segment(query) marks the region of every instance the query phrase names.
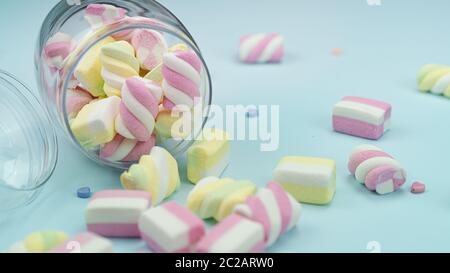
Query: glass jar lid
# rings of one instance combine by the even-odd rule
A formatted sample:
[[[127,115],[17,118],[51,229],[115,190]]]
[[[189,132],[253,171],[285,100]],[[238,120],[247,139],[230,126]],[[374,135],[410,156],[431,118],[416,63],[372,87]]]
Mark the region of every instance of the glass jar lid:
[[[47,111],[30,89],[12,75],[0,69],[0,186],[0,210],[11,209],[29,203],[36,195],[39,190],[51,176],[56,166],[58,150],[55,130],[50,119]]]

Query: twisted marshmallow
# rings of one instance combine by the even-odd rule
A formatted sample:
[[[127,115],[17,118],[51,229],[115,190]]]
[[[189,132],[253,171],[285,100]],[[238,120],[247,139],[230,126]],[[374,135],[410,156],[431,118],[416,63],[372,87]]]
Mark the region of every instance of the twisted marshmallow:
[[[137,56],[142,68],[149,71],[155,68],[162,63],[164,54],[167,50],[167,45],[165,41],[163,36],[159,32],[152,30],[144,29],[134,31],[131,42],[136,51]]]
[[[103,67],[101,73],[102,77],[105,81],[104,88],[105,93],[109,96],[114,96],[112,95],[121,96],[120,91],[126,79],[133,76],[138,76],[140,68],[139,66],[139,62],[135,56],[134,48],[126,41],[117,41],[103,46],[101,50],[100,59]]]
[[[401,187],[406,182],[406,173],[398,161],[394,159],[388,154],[376,147],[371,145],[362,145],[355,148],[352,152],[349,160],[348,167],[350,172],[360,183],[364,183],[367,188],[380,194],[386,194],[394,191]]]
[[[159,111],[159,102],[161,101],[162,93],[161,87],[152,81],[137,77],[133,77],[126,80],[122,90],[122,101],[120,107],[120,112],[116,119],[115,123],[117,132],[124,137],[129,139],[141,141],[148,141],[152,135],[155,125],[155,120]]]
[[[417,81],[420,92],[430,92],[439,95],[443,95],[450,98],[450,66],[433,64],[429,64],[422,67],[420,71],[418,72]]]
[[[64,62],[69,55],[74,49],[75,43],[71,36],[64,33],[58,32],[49,39],[44,49],[45,58],[48,64],[51,68],[62,69]]]
[[[75,118],[76,116],[83,107],[88,104],[94,99],[90,93],[84,89],[79,86],[74,87],[76,88],[70,88],[67,90],[66,105],[67,113],[69,114],[69,118]]]
[[[272,34],[259,34],[243,36],[240,41],[240,57],[241,61],[248,63],[257,63],[278,62],[282,60],[284,53],[284,48],[283,44],[284,40],[282,36],[273,32]]]
[[[90,24],[92,28],[96,29],[106,25],[114,23],[126,17],[126,10],[122,8],[119,8],[115,6],[106,4],[91,4],[86,7],[85,13],[85,20]]]
[[[239,214],[245,217],[262,224],[265,232],[265,240],[266,246],[270,246],[284,233],[288,231],[296,225],[301,215],[301,205],[277,183],[271,181],[266,188],[259,189],[256,195],[248,197],[246,203],[236,206],[235,213]]]
[[[200,59],[193,50],[187,50],[185,51],[181,51],[171,52],[164,54],[162,72],[164,79],[162,85],[165,97],[164,100],[164,107],[167,109],[172,109],[177,105],[183,105],[190,108],[194,107],[195,98],[200,96],[200,90],[202,63]]]
[[[149,154],[156,143],[156,136],[152,135],[148,141],[143,142],[139,142],[135,140],[127,139],[120,135],[116,135],[112,142],[108,143],[101,149],[100,154],[100,158],[111,161],[111,162],[118,161],[122,161],[126,162],[139,160],[142,155]]]

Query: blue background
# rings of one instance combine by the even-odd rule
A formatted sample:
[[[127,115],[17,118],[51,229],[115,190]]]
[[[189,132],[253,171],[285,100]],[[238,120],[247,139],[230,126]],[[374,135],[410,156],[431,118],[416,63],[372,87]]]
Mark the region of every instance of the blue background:
[[[447,172],[450,162],[450,100],[438,96],[422,94],[416,91],[415,80],[417,70],[425,63],[450,64],[448,25],[449,2],[445,0],[437,1],[381,0],[381,6],[369,6],[365,0],[275,1],[257,0],[197,1],[176,1],[163,0],[164,4],[178,16],[196,39],[211,70],[214,89],[214,103],[222,105],[231,104],[280,104],[281,125],[280,146],[276,152],[260,153],[258,142],[233,142],[232,161],[225,175],[237,178],[247,178],[262,186],[271,179],[271,173],[280,158],[286,155],[300,155],[332,158],[337,161],[337,191],[334,201],[328,206],[304,205],[303,217],[297,228],[281,238],[269,251],[276,252],[367,252],[367,242],[378,241],[383,252],[450,251],[450,180]],[[83,215],[87,201],[75,197],[77,188],[87,185],[97,190],[120,187],[118,172],[95,165],[76,150],[63,137],[59,137],[60,156],[56,171],[37,200],[27,207],[0,216],[0,249],[5,249],[12,243],[37,230],[60,229],[72,235],[85,230]],[[393,129],[375,143],[401,161],[408,172],[409,182],[401,191],[385,196],[379,196],[368,191],[348,174],[346,167],[348,155],[353,146],[369,141],[332,132],[330,115],[333,104],[346,95],[366,96],[390,102],[393,106]],[[0,68],[8,70],[36,90],[33,63],[34,47],[40,24],[56,1],[3,0],[0,9]],[[287,56],[282,64],[250,66],[239,64],[236,59],[239,38],[242,34],[275,31],[285,35]],[[144,244],[138,240],[114,240],[116,252],[133,252],[143,248]],[[427,184],[427,193],[415,196],[409,192],[409,186],[413,180],[421,180]],[[186,181],[174,198],[183,203],[191,187]],[[343,48],[344,54],[340,57],[331,56],[330,50],[336,47]]]

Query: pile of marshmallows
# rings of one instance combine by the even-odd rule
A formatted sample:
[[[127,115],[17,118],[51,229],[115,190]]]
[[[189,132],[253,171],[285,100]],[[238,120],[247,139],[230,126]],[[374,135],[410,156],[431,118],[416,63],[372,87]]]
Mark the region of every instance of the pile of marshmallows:
[[[202,61],[195,52],[183,44],[176,44],[169,47],[160,32],[147,29],[123,31],[102,40],[89,49],[76,67],[73,80],[67,93],[66,106],[72,132],[80,144],[87,149],[100,149],[100,158],[114,162],[119,161],[137,161],[143,155],[148,154],[155,145],[157,135],[162,138],[171,136],[166,123],[173,108],[179,105],[190,108],[194,107],[195,98],[201,97],[200,88],[203,69]],[[47,42],[45,53],[47,63],[54,69],[61,69],[77,45],[71,37],[63,33],[58,33]],[[104,4],[90,4],[85,11],[85,17],[94,30],[109,24],[129,19],[124,9]]]
[[[201,59],[184,45],[167,46],[161,33],[149,30],[135,30],[108,37],[89,50],[76,69],[73,88],[69,90],[67,108],[72,119],[71,126],[73,133],[83,146],[89,148],[100,147],[100,157],[113,161],[138,161],[119,177],[125,190],[112,190],[95,193],[84,212],[88,231],[71,238],[61,232],[51,231],[34,233],[11,247],[10,252],[113,252],[110,237],[142,238],[153,252],[189,252],[214,253],[261,252],[275,243],[280,236],[294,227],[300,219],[302,209],[300,203],[323,205],[331,202],[336,192],[336,162],[330,159],[294,156],[283,157],[273,171],[273,181],[259,189],[252,181],[219,178],[229,163],[230,146],[227,133],[217,129],[204,129],[203,138],[194,143],[187,152],[187,177],[195,186],[188,196],[186,208],[173,201],[165,202],[180,186],[178,163],[168,151],[155,145],[155,132],[167,138],[167,124],[158,125],[158,120],[166,121],[171,110],[178,105],[194,106],[193,98],[200,96]],[[380,101],[357,97],[345,97],[333,107],[333,127],[335,131],[376,141],[390,128],[391,105]],[[347,169],[358,181],[379,194],[387,194],[400,188],[406,182],[406,174],[400,163],[387,153],[372,145],[360,145],[351,152]],[[283,55],[283,38],[273,34],[242,37],[240,48],[240,60],[248,63],[280,61]],[[75,45],[69,36],[60,33],[50,40],[45,52],[50,65],[59,70]],[[126,18],[126,11],[107,5],[90,5],[86,11],[86,18],[94,28]],[[212,218],[219,223],[207,231],[204,221]]]

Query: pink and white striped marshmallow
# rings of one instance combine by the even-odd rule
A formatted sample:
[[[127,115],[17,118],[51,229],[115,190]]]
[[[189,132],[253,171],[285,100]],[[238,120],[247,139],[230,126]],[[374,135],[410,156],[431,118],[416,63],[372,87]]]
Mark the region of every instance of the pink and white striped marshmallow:
[[[348,96],[345,97],[334,106],[333,111],[333,127],[335,131],[346,134],[375,140],[380,138],[390,127],[392,106],[389,104],[381,101],[358,97]]]
[[[120,135],[116,135],[116,137],[109,143],[103,146],[100,152],[100,158],[106,160],[113,162],[120,161],[127,162],[131,162],[139,160],[143,155],[149,154],[156,143],[156,136],[153,134],[151,138],[148,141],[142,142],[125,138]]]
[[[139,191],[117,190],[106,190],[108,191],[97,192],[92,198],[85,211],[85,217],[88,231],[107,237],[125,237],[127,238],[140,237],[140,233],[138,227],[138,222],[141,214],[151,206],[151,198],[149,192]]]
[[[127,12],[125,9],[117,7],[112,5],[104,4],[91,4],[86,7],[85,13],[85,20],[90,24],[92,28],[96,29],[101,27],[107,25],[114,23],[124,18],[125,18]]]
[[[159,253],[186,253],[191,252],[192,248],[205,234],[205,226],[202,220],[187,209],[172,201],[155,208],[152,208],[143,213],[139,221],[139,228],[141,232],[141,236],[145,241],[150,249],[154,252]]]
[[[49,252],[52,253],[75,253],[73,254],[82,253],[88,253],[92,254],[97,253],[112,253],[113,249],[112,242],[107,239],[90,232],[86,232],[78,235],[65,242],[59,246]]]
[[[158,84],[150,80],[137,77],[131,77],[126,80],[122,87],[121,95],[122,99],[120,106],[120,111],[115,123],[116,131],[125,138],[145,142],[151,138],[154,130],[156,118],[159,112],[159,105],[162,95],[162,89]]]
[[[66,108],[68,115],[69,113],[69,118],[75,118],[76,116],[83,107],[88,104],[94,99],[90,93],[78,85],[76,88],[70,89],[67,90],[66,99]]]
[[[250,220],[237,214],[232,214],[225,219],[208,232],[196,246],[196,252],[201,253],[256,253],[263,252],[265,248],[264,233],[264,228],[260,223]]]
[[[171,110],[178,105],[186,106],[190,108],[194,107],[195,101],[196,98],[200,97],[200,88],[201,80],[202,62],[195,52],[191,50],[184,51],[177,51],[164,54],[162,73],[164,79],[162,85],[165,97],[164,98],[164,108]]]
[[[266,247],[271,246],[281,235],[294,227],[300,219],[302,208],[300,203],[299,203],[276,182],[269,182],[266,188],[259,189],[256,195],[248,198],[245,204],[237,205],[234,212],[256,222],[261,223],[264,227]]]
[[[164,38],[161,33],[153,30],[143,29],[134,31],[131,43],[136,51],[137,57],[140,63],[142,68],[149,71],[152,70],[162,63],[164,54],[168,48]]]
[[[372,191],[375,191],[379,194],[385,194],[393,192],[399,189],[406,181],[406,173],[399,162],[391,156],[377,147],[370,145],[361,145],[354,148],[350,156],[348,166],[349,171],[360,183],[364,183],[367,188]]]
[[[284,55],[284,38],[279,34],[275,33],[271,33],[267,34],[261,33],[262,34],[246,35],[240,38],[240,44],[239,55],[241,61],[247,63],[271,63],[280,62]]]
[[[44,49],[45,58],[48,64],[51,68],[60,69],[62,68],[66,59],[69,55],[74,49],[76,45],[75,41],[74,41],[70,35],[60,32],[59,32],[54,35],[48,40]]]

